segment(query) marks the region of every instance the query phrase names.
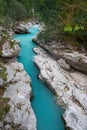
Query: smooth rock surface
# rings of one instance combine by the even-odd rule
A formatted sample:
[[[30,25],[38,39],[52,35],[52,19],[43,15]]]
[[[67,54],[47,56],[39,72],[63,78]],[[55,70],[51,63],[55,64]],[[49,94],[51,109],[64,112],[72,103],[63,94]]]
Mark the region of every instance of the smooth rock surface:
[[[32,93],[31,85],[31,80],[30,78],[24,70],[24,68],[22,64],[17,62],[14,59],[13,61],[11,60],[18,56],[20,49],[19,44],[20,43],[16,41],[11,39],[11,38],[6,35],[2,36],[1,35],[0,44],[0,101],[2,98],[2,94],[5,99],[9,99],[8,103],[10,107],[8,112],[3,115],[2,118],[2,122],[0,119],[0,130],[36,130],[36,118],[34,114],[33,109],[32,109],[30,100]],[[4,94],[2,93],[2,89],[4,90]],[[1,105],[0,107],[2,107]]]
[[[36,37],[32,39],[34,40],[33,41],[43,48],[50,54],[55,58],[58,60],[61,59],[65,60],[71,67],[83,73],[87,74],[87,57],[84,53],[82,54],[78,53],[80,52],[73,51],[69,49],[65,49],[67,48],[59,43],[53,43],[55,44],[51,43],[51,45],[47,45],[43,42],[43,38],[41,41],[37,39],[37,37]]]
[[[64,119],[66,123],[66,127],[70,129],[71,130],[87,130],[87,75],[81,73],[76,71],[65,71],[69,69],[64,70],[63,67],[61,68],[62,64],[61,66],[58,61],[55,60],[44,51],[43,49],[39,48],[35,48],[34,51],[38,54],[34,57],[34,61],[39,68],[40,70],[40,76],[39,74],[40,79],[47,83],[50,89],[57,95],[58,103],[63,103],[63,104],[65,107],[66,108],[65,113],[63,116]]]
[[[17,56],[19,53],[20,49],[18,44],[14,44],[12,48],[10,44],[8,41],[4,43],[2,47],[2,57],[9,58],[15,56]]]
[[[87,128],[87,117],[85,115],[84,111],[81,109],[79,109],[81,108],[76,105],[72,103],[74,102],[71,102],[66,109],[66,110],[63,116],[67,124],[68,128],[70,128],[70,130],[86,130]]]
[[[4,58],[8,58],[17,57],[20,51],[19,42],[11,39],[11,38],[6,35],[3,35],[0,40],[1,45],[0,46],[0,56]]]
[[[69,65],[70,63],[70,67],[71,66],[79,71],[83,72],[83,73],[87,74],[87,57],[83,54],[77,53],[79,52],[74,52],[74,51],[70,53],[71,52],[61,51],[62,52],[58,53],[59,56],[66,60]]]
[[[15,33],[20,34],[25,34],[29,33],[28,28],[28,27],[23,24],[18,24],[18,23],[14,25],[13,30]]]
[[[14,128],[14,130],[36,130],[36,119],[33,111],[31,107],[30,97],[31,95],[31,85],[30,87],[31,80],[29,76],[28,76],[24,70],[23,65],[21,63],[13,62],[9,62],[9,63],[4,65],[3,63],[3,65],[6,69],[7,76],[7,80],[3,82],[2,87],[5,83],[6,85],[6,91],[4,93],[3,97],[8,98],[10,99],[9,103],[10,107],[10,109],[8,113],[6,115],[3,120],[3,124],[1,128],[1,129],[3,128],[4,130],[8,130],[12,128]],[[4,124],[5,121],[5,126]]]

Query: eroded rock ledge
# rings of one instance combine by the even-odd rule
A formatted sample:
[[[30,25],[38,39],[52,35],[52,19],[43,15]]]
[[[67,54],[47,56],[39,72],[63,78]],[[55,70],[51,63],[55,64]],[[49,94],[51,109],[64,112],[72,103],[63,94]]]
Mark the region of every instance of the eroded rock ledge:
[[[19,44],[20,43],[16,41],[11,39],[6,36],[1,36],[0,39],[1,39],[0,42],[0,130],[36,130],[36,119],[34,113],[32,109],[30,100],[32,92],[31,85],[31,80],[30,78],[24,70],[23,66],[22,64],[15,61],[15,56],[16,58],[20,50]]]
[[[13,31],[18,34],[25,34],[29,33],[28,29],[25,25],[17,23],[16,23],[13,28]]]
[[[42,30],[43,26],[41,25],[40,24],[38,21],[31,20],[31,22],[25,22],[15,23],[12,29],[13,29],[13,32],[19,34],[24,34],[31,33],[29,30],[30,26],[31,28],[33,24],[34,25],[38,24],[39,25],[39,29]]]
[[[51,43],[48,45],[44,44],[41,40],[40,42],[37,37],[32,39],[34,40],[33,41],[43,48],[50,54],[55,58],[57,59],[57,60],[62,58],[63,59],[73,68],[85,74],[87,74],[87,57],[85,53],[81,54],[78,52],[72,50],[74,49],[67,49],[66,46],[65,46],[60,43],[54,43],[56,42],[52,43]]]
[[[71,130],[87,130],[87,75],[81,73],[77,71],[71,69],[69,65],[70,64],[67,64],[65,60],[61,59],[62,60],[55,60],[42,49],[40,48],[35,48],[34,51],[38,54],[34,57],[34,61],[36,65],[37,65],[40,70],[40,73],[39,78],[45,82],[52,91],[56,94],[58,103],[65,106],[65,112],[63,115],[63,119],[65,120],[66,124],[66,128],[67,128]]]

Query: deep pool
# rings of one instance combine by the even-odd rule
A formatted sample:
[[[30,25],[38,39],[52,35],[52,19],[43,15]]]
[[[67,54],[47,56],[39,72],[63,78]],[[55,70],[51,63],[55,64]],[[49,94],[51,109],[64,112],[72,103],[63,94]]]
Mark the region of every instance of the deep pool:
[[[32,42],[32,38],[38,33],[39,33],[39,29],[37,25],[32,26],[30,29],[31,34],[18,34],[14,36],[14,40],[15,39],[20,41],[21,51],[18,58],[18,62],[21,62],[23,64],[26,71],[30,76],[32,80],[32,86],[34,97],[32,101],[32,106],[36,116],[37,120],[37,130],[65,130],[63,121],[61,117],[61,116],[63,113],[64,112],[62,108],[56,104],[55,99],[55,97],[51,91],[39,80],[38,81],[37,75],[39,74],[39,70],[36,67],[33,61],[33,58],[35,54],[32,50],[32,49],[37,45]]]

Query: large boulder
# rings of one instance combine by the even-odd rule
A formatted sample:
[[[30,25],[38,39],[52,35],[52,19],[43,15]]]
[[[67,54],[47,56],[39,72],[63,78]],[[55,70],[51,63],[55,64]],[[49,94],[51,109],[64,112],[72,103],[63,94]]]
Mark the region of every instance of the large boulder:
[[[21,24],[15,24],[13,28],[13,31],[18,34],[25,34],[30,33],[28,29],[25,25]]]
[[[77,70],[82,72],[86,74],[87,74],[87,56],[83,55],[85,54],[81,54],[78,52],[73,51],[69,52],[65,51],[59,51],[61,52],[57,53],[58,57],[60,57],[66,60],[69,65],[70,63],[70,66]]]
[[[19,42],[15,40],[12,39],[6,35],[3,35],[0,40],[0,56],[4,58],[10,58],[18,56],[18,55],[20,51]]]
[[[70,130],[87,130],[87,117],[82,109],[75,104],[76,103],[70,102],[72,103],[69,103],[68,107],[67,107],[65,112],[63,116],[64,120],[66,121],[66,125],[69,129]]]

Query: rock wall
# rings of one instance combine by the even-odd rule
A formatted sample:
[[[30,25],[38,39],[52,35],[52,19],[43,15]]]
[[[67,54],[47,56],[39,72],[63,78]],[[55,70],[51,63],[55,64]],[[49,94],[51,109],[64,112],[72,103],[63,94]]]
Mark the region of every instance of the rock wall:
[[[19,44],[20,43],[16,41],[11,39],[4,35],[5,36],[1,36],[0,41],[0,130],[36,130],[36,118],[33,111],[30,100],[32,94],[31,81],[30,77],[27,74],[24,70],[23,66],[22,64],[17,62],[15,59],[19,53],[20,49]],[[6,99],[6,103],[5,101]]]
[[[35,48],[34,51],[38,54],[34,57],[34,61],[36,65],[37,65],[40,70],[40,73],[39,78],[45,82],[46,82],[49,88],[56,94],[58,103],[59,103],[65,107],[65,112],[63,116],[64,121],[65,119],[66,124],[66,128],[70,129],[71,130],[87,130],[87,75],[81,73],[70,68],[69,64],[66,63],[63,59],[61,60],[56,60],[54,59],[43,50],[44,49],[39,48]]]
[[[72,49],[66,49],[66,46],[62,45],[60,44],[62,43],[54,43],[56,42],[52,43],[51,43],[48,45],[38,40],[37,37],[32,39],[34,40],[33,41],[44,49],[55,58],[58,60],[60,59],[64,59],[71,67],[85,74],[87,74],[87,58],[86,53],[81,53],[77,51],[73,51]]]

